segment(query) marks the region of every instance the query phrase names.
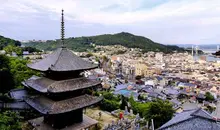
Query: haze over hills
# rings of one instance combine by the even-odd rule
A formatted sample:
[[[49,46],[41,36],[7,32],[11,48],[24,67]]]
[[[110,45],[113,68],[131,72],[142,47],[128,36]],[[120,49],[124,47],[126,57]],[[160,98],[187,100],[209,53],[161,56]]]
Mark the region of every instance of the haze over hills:
[[[85,51],[89,49],[91,50],[95,48],[90,44],[100,45],[104,45],[102,46],[109,45],[121,45],[130,48],[138,48],[143,49],[144,52],[151,51],[171,52],[175,51],[182,52],[184,51],[184,49],[174,45],[165,45],[157,43],[149,39],[142,36],[138,36],[125,32],[120,32],[122,33],[112,34],[106,34],[94,36],[84,37],[77,37],[73,38],[73,37],[65,39],[65,46],[75,51]],[[48,40],[45,42],[30,42],[23,44],[26,46],[34,47],[38,49],[45,50],[53,50],[61,46],[61,44],[60,40]]]

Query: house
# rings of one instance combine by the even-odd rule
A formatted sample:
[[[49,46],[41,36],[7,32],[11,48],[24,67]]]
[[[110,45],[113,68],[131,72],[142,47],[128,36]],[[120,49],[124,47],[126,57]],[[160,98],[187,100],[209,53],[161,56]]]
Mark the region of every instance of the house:
[[[155,68],[148,68],[146,71],[145,69],[144,76],[149,77],[151,77],[156,73]]]
[[[11,54],[12,57],[17,57],[17,53],[16,52],[12,52],[12,56]]]
[[[168,98],[174,99],[172,98],[177,98],[180,93],[178,90],[171,88],[167,88],[163,90],[162,93],[166,95],[167,97],[168,95]]]
[[[173,99],[169,101],[172,103],[174,109],[176,110],[180,107],[181,103],[181,102],[176,99]]]
[[[156,75],[156,80],[158,85],[162,86],[166,86],[168,83],[168,81],[164,78],[157,76]]]
[[[154,80],[147,80],[143,83],[147,86],[150,86],[155,87],[155,83]]]
[[[160,127],[159,130],[220,130],[220,123],[215,120],[209,113],[204,110],[200,108],[197,109],[186,111],[183,112],[178,114],[169,121]]]
[[[115,56],[113,56],[112,55],[111,60],[112,65],[111,66],[113,70],[116,74],[122,74],[122,62],[119,57]]]
[[[6,53],[6,51],[4,50],[0,50],[0,55],[5,55]]]
[[[23,55],[29,55],[29,51],[23,51]]]
[[[200,93],[196,96],[196,98],[200,104],[201,103],[205,100],[205,97],[206,99],[205,94],[201,93]]]
[[[163,53],[156,53],[155,56],[156,60],[160,61],[161,63],[163,60]]]
[[[197,86],[197,85],[190,83],[186,83],[180,82],[180,84],[179,82],[177,86],[180,88],[184,88],[183,89],[187,91],[185,92],[192,92],[196,90]]]
[[[148,70],[148,66],[147,65],[142,63],[143,64],[138,63],[140,64],[136,64],[135,67],[135,75],[138,76],[145,76],[145,72]]]

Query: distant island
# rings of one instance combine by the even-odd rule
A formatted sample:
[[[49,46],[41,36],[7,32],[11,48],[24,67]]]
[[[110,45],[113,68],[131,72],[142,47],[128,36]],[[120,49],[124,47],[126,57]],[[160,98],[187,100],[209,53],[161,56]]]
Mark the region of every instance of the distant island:
[[[212,55],[219,56],[220,56],[220,51],[216,51],[218,52],[212,53]]]
[[[92,52],[95,48],[94,45],[100,45],[104,46],[109,45],[121,45],[130,48],[138,48],[142,49],[143,52],[153,51],[158,52],[162,52],[167,53],[176,51],[179,52],[184,52],[185,50],[186,49],[173,45],[165,45],[158,43],[155,42],[149,39],[142,36],[138,36],[125,32],[120,32],[122,33],[112,34],[107,34],[94,36],[82,37],[74,37],[66,38],[65,41],[65,46],[75,51],[79,51],[79,52],[91,50]],[[60,39],[56,40],[48,40],[44,42],[34,41],[23,43],[23,45],[31,47],[34,47],[41,50],[49,51],[54,50],[59,47],[61,46],[61,44]]]

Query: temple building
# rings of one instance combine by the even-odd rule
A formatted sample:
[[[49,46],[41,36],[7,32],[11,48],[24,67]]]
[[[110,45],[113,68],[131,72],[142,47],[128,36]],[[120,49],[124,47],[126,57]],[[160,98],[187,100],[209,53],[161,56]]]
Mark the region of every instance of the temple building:
[[[66,48],[64,42],[64,18],[63,11],[62,9],[61,36],[62,47],[50,54],[45,58],[37,62],[28,65],[29,68],[42,72],[43,76],[42,77],[34,76],[30,78],[23,82],[23,84],[28,92],[28,96],[23,100],[31,107],[39,112],[44,116],[34,119],[28,121],[35,129],[40,130],[51,130],[55,129],[76,130],[86,129],[97,124],[97,121],[83,114],[83,108],[90,106],[97,103],[102,100],[102,97],[97,97],[87,94],[87,89],[94,90],[97,86],[101,85],[100,81],[85,78],[82,73],[86,70],[90,70],[99,67],[96,65],[91,63],[84,60],[72,53],[72,51]]]

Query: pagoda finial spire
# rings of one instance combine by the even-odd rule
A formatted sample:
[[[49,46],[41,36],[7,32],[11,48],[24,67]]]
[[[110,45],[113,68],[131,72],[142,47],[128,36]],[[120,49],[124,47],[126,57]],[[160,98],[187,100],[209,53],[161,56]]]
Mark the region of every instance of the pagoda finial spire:
[[[64,10],[62,8],[62,11],[61,16],[62,14],[61,21],[61,39],[62,47],[64,47],[64,39],[65,35],[64,32],[65,34],[64,30],[65,32],[64,23]]]

